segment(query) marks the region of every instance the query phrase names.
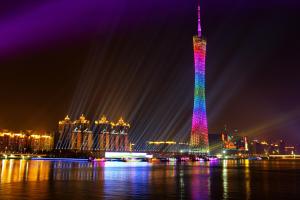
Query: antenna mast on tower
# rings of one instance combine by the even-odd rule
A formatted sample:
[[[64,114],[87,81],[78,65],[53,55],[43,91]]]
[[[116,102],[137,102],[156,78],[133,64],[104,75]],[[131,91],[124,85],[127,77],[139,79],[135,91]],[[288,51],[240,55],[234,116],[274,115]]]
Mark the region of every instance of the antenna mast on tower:
[[[201,37],[202,32],[201,34],[201,28],[200,15],[200,3],[198,3],[198,37]]]

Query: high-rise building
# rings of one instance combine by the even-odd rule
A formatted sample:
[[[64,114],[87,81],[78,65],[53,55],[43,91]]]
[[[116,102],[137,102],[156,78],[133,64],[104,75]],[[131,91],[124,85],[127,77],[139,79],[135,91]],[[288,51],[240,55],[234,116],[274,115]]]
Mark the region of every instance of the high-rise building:
[[[193,37],[194,56],[195,72],[195,77],[194,100],[194,105],[192,121],[192,126],[190,142],[191,150],[193,153],[197,153],[204,154],[208,153],[209,148],[208,147],[208,130],[206,110],[205,84],[205,70],[206,48],[206,40],[202,38],[200,19],[200,5],[198,5],[198,34]]]
[[[54,137],[55,143],[55,148],[58,149],[67,149],[71,148],[71,140],[73,127],[73,123],[69,117],[68,114],[64,119],[64,120],[59,121],[58,130],[55,135],[55,139]]]
[[[96,120],[95,122],[94,129],[94,149],[99,150],[104,150],[109,149],[109,139],[110,133],[112,128],[110,123],[107,119],[106,116],[102,116],[100,120]]]
[[[71,138],[72,143],[71,148],[77,150],[90,150],[92,146],[93,139],[93,135],[91,130],[90,127],[90,121],[86,119],[86,117],[82,114],[79,118],[79,119],[74,121],[73,123],[74,123],[72,134],[72,140]]]
[[[115,151],[129,151],[129,147],[128,132],[130,126],[127,122],[126,124],[122,118],[121,117],[117,123],[111,122],[110,123],[104,115],[100,120],[96,121],[95,122],[94,134],[95,136],[94,142],[95,140],[95,146],[94,150]]]
[[[78,120],[72,121],[67,115],[64,120],[60,121],[59,120],[58,129],[55,140],[55,146],[56,150],[63,150],[80,152],[95,151],[129,151],[130,147],[128,137],[128,131],[130,127],[121,117],[117,123],[109,122],[105,116],[102,116],[100,120],[95,120],[93,124],[89,122],[84,115],[81,115]]]
[[[16,132],[8,130],[0,130],[0,152],[11,153],[25,153],[40,152],[51,151],[53,147],[53,134],[49,132],[43,131],[25,130]]]
[[[127,123],[121,118],[120,118],[118,122],[114,125],[113,130],[115,131],[111,132],[115,135],[114,139],[113,143],[114,141],[113,149],[111,150],[118,151],[129,151],[129,150],[128,131],[130,127],[131,126]]]
[[[240,134],[238,130],[239,129],[230,130],[225,124],[225,127],[221,131],[220,133],[223,145],[223,150],[227,150],[225,151],[230,152],[233,154],[244,152],[248,152],[248,139],[247,137]]]

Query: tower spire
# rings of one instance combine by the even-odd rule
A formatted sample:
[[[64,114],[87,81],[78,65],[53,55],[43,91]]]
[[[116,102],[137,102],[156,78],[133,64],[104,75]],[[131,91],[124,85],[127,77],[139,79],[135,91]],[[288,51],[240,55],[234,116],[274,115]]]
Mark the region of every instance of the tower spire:
[[[201,37],[202,33],[201,32],[201,28],[200,15],[200,4],[198,1],[198,37]]]

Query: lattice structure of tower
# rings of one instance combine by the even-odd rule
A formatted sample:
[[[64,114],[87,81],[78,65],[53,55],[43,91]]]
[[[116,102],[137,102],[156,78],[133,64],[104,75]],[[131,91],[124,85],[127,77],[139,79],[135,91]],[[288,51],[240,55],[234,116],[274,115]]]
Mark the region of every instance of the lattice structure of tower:
[[[194,104],[192,120],[192,126],[190,142],[191,151],[192,153],[207,154],[209,150],[208,141],[208,129],[206,109],[205,81],[206,65],[205,67],[206,53],[206,40],[202,38],[200,19],[200,7],[198,4],[198,34],[193,37],[194,58],[195,70],[195,77],[194,100]]]

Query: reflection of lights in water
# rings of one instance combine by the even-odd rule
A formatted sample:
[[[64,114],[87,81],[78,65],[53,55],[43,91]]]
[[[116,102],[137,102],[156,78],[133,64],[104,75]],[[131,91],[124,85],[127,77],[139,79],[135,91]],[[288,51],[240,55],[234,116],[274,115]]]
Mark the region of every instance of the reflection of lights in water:
[[[1,182],[3,182],[4,177],[5,179],[6,173],[6,169],[7,161],[5,158],[3,161],[2,159],[2,163],[1,167],[2,165],[1,170]]]
[[[207,182],[208,192],[208,196],[211,196],[211,183],[210,168],[210,164],[212,163],[208,163],[208,165],[206,169],[206,173],[208,177],[207,178]]]
[[[28,171],[28,181],[42,181],[47,180],[49,179],[50,163],[51,162],[43,161],[30,161]]]
[[[167,169],[168,175],[168,177],[175,177],[176,175],[175,166],[173,165],[168,165],[168,171]]]
[[[25,179],[27,182],[28,178],[28,174],[29,166],[29,162],[26,162],[26,166],[25,175]]]
[[[53,176],[54,180],[102,180],[104,176],[109,179],[115,179],[119,178],[121,179],[127,176],[137,176],[133,170],[137,170],[136,168],[152,166],[152,163],[142,162],[71,162],[58,161],[52,162],[53,172]],[[118,172],[122,171],[127,173],[115,173],[116,171]],[[142,173],[138,175],[143,175]],[[143,173],[143,171],[140,172]]]
[[[191,165],[193,166],[191,174],[192,174],[191,181],[191,195],[192,199],[200,199],[204,197],[208,197],[211,195],[210,184],[210,166],[209,162],[203,162],[205,163],[198,162],[200,163],[192,163]]]
[[[246,199],[250,199],[251,194],[250,185],[250,180],[251,182],[250,177],[249,163],[250,165],[249,160],[245,160],[245,173],[246,189]]]
[[[19,178],[22,174],[23,169],[24,170],[24,168],[23,167],[25,166],[23,166],[24,164],[23,160],[20,160],[19,165]]]
[[[128,163],[124,162],[105,162],[104,171],[104,185],[103,190],[105,194],[115,196],[126,196],[129,192],[133,194],[140,194],[149,193],[147,185],[152,181],[149,178],[149,173],[151,178],[154,176],[151,169],[152,163],[142,162],[133,163],[131,162]]]
[[[13,167],[14,163],[14,160],[9,160],[9,168],[7,176],[8,181],[9,180],[11,180]]]
[[[54,180],[96,180],[99,174],[93,169],[95,168],[94,163],[86,162],[74,162],[66,161],[68,162],[62,161],[55,161],[57,162],[52,162],[53,172],[53,176]]]
[[[223,197],[224,199],[228,199],[228,185],[227,166],[228,166],[227,164],[227,160],[223,160],[223,168],[222,172],[223,184]]]
[[[23,181],[39,181],[48,180],[49,176],[49,163],[46,162],[38,163],[34,161],[18,160],[3,160],[2,163],[1,171],[1,175],[0,179],[2,183],[20,182]]]
[[[18,181],[22,181],[24,174],[25,170],[25,166],[27,162],[28,161],[20,160],[19,167],[19,176]]]
[[[184,178],[184,172],[181,168],[180,170],[180,174],[179,172],[180,180],[179,178],[180,182],[180,195],[181,199],[183,199],[184,193],[184,185],[185,187],[183,176]]]

